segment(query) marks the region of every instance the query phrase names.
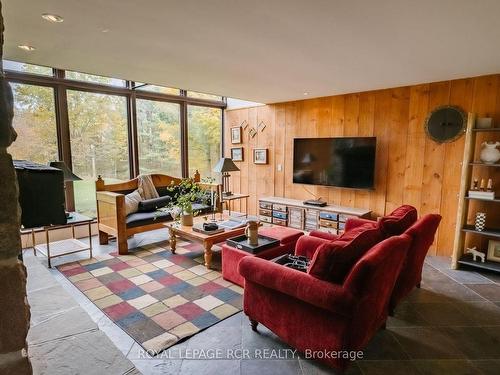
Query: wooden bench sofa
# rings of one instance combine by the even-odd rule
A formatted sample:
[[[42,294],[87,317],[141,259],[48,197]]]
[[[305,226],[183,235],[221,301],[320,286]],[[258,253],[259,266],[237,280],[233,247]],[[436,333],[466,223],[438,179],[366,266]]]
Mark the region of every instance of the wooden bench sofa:
[[[108,184],[99,176],[96,183],[97,216],[100,244],[107,244],[109,240],[109,236],[115,236],[117,241],[119,254],[123,255],[128,253],[128,249],[127,238],[137,233],[163,228],[163,223],[173,220],[168,212],[134,213],[126,216],[125,201],[125,195],[137,189],[138,185],[137,178],[120,183]],[[154,184],[161,196],[166,194],[167,188],[173,184],[178,185],[182,180],[179,178],[158,174],[151,175]],[[200,174],[196,173],[194,179],[202,188],[216,192],[216,211],[220,212],[222,209],[221,199],[222,189],[221,185],[200,183]],[[194,205],[194,209],[198,208]]]

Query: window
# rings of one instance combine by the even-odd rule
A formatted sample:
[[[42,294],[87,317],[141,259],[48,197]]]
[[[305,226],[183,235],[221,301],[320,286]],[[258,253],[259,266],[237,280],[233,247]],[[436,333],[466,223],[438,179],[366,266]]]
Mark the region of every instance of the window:
[[[17,62],[8,60],[4,60],[3,63],[4,70],[8,70],[27,73],[34,74],[44,75],[48,75],[53,76],[53,69],[48,67],[30,64]]]
[[[222,97],[216,95],[203,93],[191,91],[188,91],[187,94],[188,97],[203,99],[218,101],[222,101]]]
[[[13,126],[18,134],[18,138],[9,149],[14,159],[22,159],[44,164],[58,159],[58,148],[54,96],[53,88],[40,86],[24,84],[11,83],[14,95],[14,109],[15,115],[13,121]]]
[[[68,109],[73,172],[83,180],[74,183],[75,207],[77,211],[92,216],[96,215],[95,188],[95,181],[100,174],[107,184],[130,178],[128,156],[127,110],[125,97],[70,90],[68,90]]]
[[[83,73],[71,71],[66,71],[65,78],[73,80],[88,82],[100,84],[116,86],[125,87],[125,81],[120,79],[111,78],[102,76],[95,75]]]
[[[188,153],[189,175],[192,176],[197,169],[200,173],[202,178],[211,177],[216,178],[219,176],[213,170],[221,155],[221,131],[222,113],[221,109],[188,105]]]
[[[140,173],[146,174],[159,173],[178,177],[182,176],[181,161],[180,118],[180,107],[178,104],[148,100],[137,99],[137,122],[139,165]]]
[[[145,91],[157,92],[158,93],[173,95],[180,95],[180,90],[175,88],[165,87],[156,85],[146,84],[135,82],[135,84],[136,90]]]

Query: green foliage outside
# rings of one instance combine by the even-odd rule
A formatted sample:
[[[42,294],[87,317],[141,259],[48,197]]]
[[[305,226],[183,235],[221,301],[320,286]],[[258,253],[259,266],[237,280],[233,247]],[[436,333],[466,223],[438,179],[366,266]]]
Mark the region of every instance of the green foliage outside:
[[[85,214],[95,216],[95,191],[94,182],[99,174],[109,183],[129,179],[128,144],[126,98],[121,96],[100,94],[73,90],[67,90],[73,172],[84,180],[74,183],[76,210]],[[14,158],[28,160],[44,164],[58,159],[54,95],[53,88],[23,84],[12,84],[15,98],[15,109],[14,126],[19,135],[18,139],[9,150]],[[176,176],[181,176],[180,111],[179,104],[137,99],[137,114],[140,173],[161,173]],[[188,106],[188,134],[189,169],[192,176],[197,168],[203,177],[214,177],[212,170],[220,156],[221,126],[221,113],[220,109]],[[71,72],[71,78],[107,84],[116,84],[114,79]],[[39,74],[47,74],[47,68],[24,64],[22,70]]]

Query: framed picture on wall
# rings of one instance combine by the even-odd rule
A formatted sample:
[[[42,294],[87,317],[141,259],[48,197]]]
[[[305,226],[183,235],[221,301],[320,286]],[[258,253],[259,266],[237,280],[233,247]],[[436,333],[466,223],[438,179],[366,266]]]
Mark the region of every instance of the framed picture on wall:
[[[492,261],[499,262],[500,262],[500,241],[490,240],[489,240],[488,244],[488,248],[487,259]]]
[[[238,126],[239,127],[232,127],[231,130],[231,143],[234,144],[238,144],[242,143],[242,128]]]
[[[253,150],[254,164],[267,164],[268,162],[268,149],[259,148]]]
[[[235,148],[231,148],[231,159],[234,161],[243,161],[244,155],[244,151],[243,147],[239,147]]]

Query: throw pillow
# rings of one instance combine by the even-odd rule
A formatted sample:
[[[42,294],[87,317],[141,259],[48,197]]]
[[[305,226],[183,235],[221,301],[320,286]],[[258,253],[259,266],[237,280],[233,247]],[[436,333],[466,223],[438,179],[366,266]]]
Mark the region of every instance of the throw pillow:
[[[165,196],[157,198],[156,198],[140,201],[138,207],[138,212],[153,212],[160,208],[167,206],[172,200],[173,199],[169,196]]]
[[[308,270],[309,274],[319,279],[342,284],[346,276],[361,257],[373,246],[384,239],[383,233],[378,226],[374,228],[371,222],[360,226],[346,233],[333,242],[322,245],[316,250]]]
[[[389,214],[381,218],[379,222],[380,227],[387,237],[395,235],[400,235],[416,222],[417,218],[417,211],[415,207],[408,205],[402,205]]]
[[[142,199],[137,189],[134,191],[125,195],[125,203],[126,215],[137,212],[138,210],[139,203],[140,203]]]

